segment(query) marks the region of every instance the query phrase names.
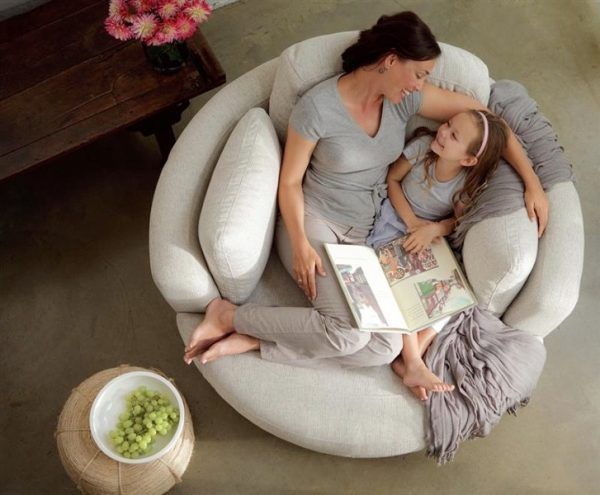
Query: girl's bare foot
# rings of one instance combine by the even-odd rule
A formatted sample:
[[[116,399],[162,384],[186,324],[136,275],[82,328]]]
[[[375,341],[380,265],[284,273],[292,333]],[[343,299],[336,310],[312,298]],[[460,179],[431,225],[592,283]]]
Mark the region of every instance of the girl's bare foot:
[[[454,385],[447,384],[443,382],[434,374],[429,370],[423,361],[420,358],[405,364],[405,372],[403,377],[403,381],[408,387],[420,386],[424,387],[426,390],[434,392],[446,392],[454,389]]]
[[[398,356],[392,363],[392,369],[399,377],[403,378],[405,373],[405,366],[402,357]],[[426,389],[421,386],[416,386],[412,387],[409,387],[412,393],[420,400],[424,401],[428,398]]]
[[[254,350],[260,350],[260,340],[251,336],[240,334],[234,332],[234,333],[213,344],[209,349],[200,356],[200,361],[204,364],[225,356],[235,355]]]
[[[192,362],[193,358],[204,351],[213,344],[234,331],[233,322],[233,314],[236,306],[228,301],[219,298],[215,298],[208,304],[204,320],[198,326],[193,332],[184,353],[184,360],[188,365]]]

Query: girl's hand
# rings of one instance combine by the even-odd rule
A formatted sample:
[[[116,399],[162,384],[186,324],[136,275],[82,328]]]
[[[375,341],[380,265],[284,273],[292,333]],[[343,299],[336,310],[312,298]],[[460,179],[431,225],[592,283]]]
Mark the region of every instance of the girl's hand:
[[[411,231],[403,246],[406,251],[411,254],[417,253],[430,246],[432,242],[439,242],[440,236],[439,225],[435,222],[427,222],[427,223]]]
[[[546,195],[540,183],[533,187],[528,187],[525,189],[524,198],[529,218],[533,221],[537,218],[538,228],[538,237],[541,237],[547,225],[549,211],[549,207]]]
[[[305,241],[295,248],[293,254],[293,272],[296,282],[309,299],[313,300],[317,297],[315,274],[316,270],[322,276],[326,276],[321,259],[309,242]]]

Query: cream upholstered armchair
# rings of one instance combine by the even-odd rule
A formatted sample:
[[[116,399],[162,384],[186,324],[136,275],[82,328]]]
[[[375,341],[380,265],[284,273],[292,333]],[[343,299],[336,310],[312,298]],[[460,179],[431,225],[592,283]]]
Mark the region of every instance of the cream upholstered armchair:
[[[341,71],[341,52],[357,38],[357,31],[311,38],[286,49],[279,58],[268,61],[225,86],[198,112],[180,136],[159,179],[152,206],[150,222],[150,256],[153,279],[162,294],[175,311],[177,324],[184,343],[203,316],[207,303],[221,292],[208,266],[198,235],[199,220],[213,171],[231,133],[241,117],[254,107],[266,109],[282,143],[293,104],[309,87]],[[263,361],[256,352],[222,359],[204,366],[195,362],[203,376],[230,405],[256,425],[288,441],[319,452],[352,457],[385,457],[424,449],[424,409],[387,366],[359,369],[309,369]],[[583,261],[583,228],[579,198],[572,183],[561,183],[548,191],[551,213],[546,233],[538,243],[534,224],[529,221],[524,208],[512,214],[480,222],[467,233],[463,253],[467,274],[481,304],[496,312],[508,324],[544,338],[569,315],[577,301]],[[443,53],[429,81],[442,87],[472,95],[487,104],[491,82],[484,62],[465,51],[443,44]],[[269,306],[305,306],[309,304],[281,265],[268,235],[259,250],[264,261],[257,263],[260,278],[247,300]],[[201,233],[204,241],[214,234],[206,225]],[[227,184],[210,184],[226,195]],[[263,222],[272,237],[272,210],[270,220]],[[245,232],[241,228],[238,241],[244,243]],[[268,198],[274,208],[275,196]]]

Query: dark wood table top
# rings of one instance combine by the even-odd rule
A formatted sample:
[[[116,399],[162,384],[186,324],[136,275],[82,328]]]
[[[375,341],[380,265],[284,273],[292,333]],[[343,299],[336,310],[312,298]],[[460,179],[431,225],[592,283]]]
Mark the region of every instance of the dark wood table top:
[[[103,24],[108,8],[108,0],[55,0],[36,9],[0,23],[0,180],[64,154],[106,135],[126,128],[160,112],[225,83],[225,74],[200,31],[188,40],[192,62],[176,73],[168,75],[157,73],[145,58],[141,44],[135,41],[121,42],[106,33]]]

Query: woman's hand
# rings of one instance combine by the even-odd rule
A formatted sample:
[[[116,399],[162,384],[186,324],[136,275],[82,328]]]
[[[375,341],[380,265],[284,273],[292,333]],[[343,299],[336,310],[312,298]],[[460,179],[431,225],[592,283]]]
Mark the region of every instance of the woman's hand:
[[[538,184],[530,187],[526,187],[524,195],[525,203],[530,220],[537,220],[538,228],[538,237],[541,237],[547,226],[549,211],[549,207],[546,195],[539,181]]]
[[[313,300],[317,297],[316,284],[316,271],[321,277],[326,275],[321,258],[307,240],[294,249],[293,258],[293,272],[296,282],[309,299]]]
[[[430,246],[432,242],[439,242],[441,235],[439,223],[434,222],[422,221],[427,222],[411,230],[409,229],[410,234],[402,246],[408,253],[413,254],[417,253]]]

